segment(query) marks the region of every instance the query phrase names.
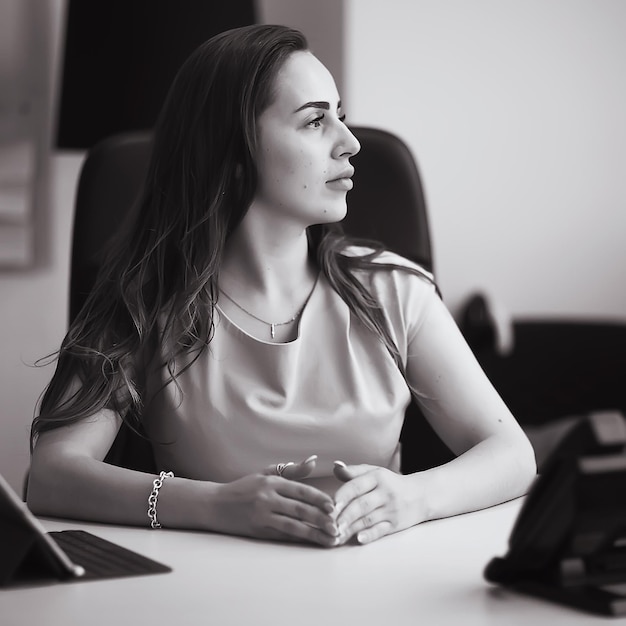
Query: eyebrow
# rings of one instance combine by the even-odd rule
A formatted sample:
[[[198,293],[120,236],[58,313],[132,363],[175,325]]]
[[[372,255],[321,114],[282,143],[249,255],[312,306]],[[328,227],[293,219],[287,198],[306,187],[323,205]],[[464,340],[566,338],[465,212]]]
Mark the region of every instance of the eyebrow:
[[[312,101],[304,104],[293,112],[296,113],[305,109],[310,108],[315,108],[327,110],[330,110],[330,103],[326,101]],[[337,107],[339,110],[342,106],[340,100]]]

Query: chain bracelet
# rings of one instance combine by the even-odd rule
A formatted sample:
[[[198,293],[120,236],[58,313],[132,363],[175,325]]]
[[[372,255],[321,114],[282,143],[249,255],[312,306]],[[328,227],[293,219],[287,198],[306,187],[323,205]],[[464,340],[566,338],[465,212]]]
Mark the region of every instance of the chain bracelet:
[[[158,478],[153,481],[153,487],[148,499],[149,508],[147,512],[150,522],[151,529],[157,529],[161,528],[161,524],[157,521],[157,504],[159,491],[162,486],[165,479],[174,477],[173,472],[169,472],[161,471]]]

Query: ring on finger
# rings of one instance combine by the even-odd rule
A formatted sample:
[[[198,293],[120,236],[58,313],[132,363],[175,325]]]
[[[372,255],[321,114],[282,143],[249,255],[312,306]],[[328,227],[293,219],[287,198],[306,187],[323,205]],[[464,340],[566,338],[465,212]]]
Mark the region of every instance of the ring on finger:
[[[283,476],[283,473],[287,466],[293,465],[293,462],[289,462],[287,463],[277,463],[275,467],[275,471],[277,476]]]

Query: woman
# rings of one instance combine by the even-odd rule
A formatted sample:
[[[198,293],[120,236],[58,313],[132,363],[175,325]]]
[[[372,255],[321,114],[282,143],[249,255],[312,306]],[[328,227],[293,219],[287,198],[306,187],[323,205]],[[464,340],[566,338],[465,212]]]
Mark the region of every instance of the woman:
[[[394,254],[350,243],[336,225],[346,214],[346,196],[352,185],[350,159],[361,147],[346,125],[335,83],[299,32],[278,26],[253,26],[222,33],[200,47],[183,66],[172,86],[155,131],[154,149],[141,200],[111,252],[95,288],[61,346],[57,368],[34,422],[28,504],[37,513],[120,523],[201,529],[266,538],[302,540],[333,547],[354,538],[364,543],[428,520],[492,505],[525,493],[536,471],[529,442],[473,358],[425,271]],[[399,435],[405,410],[413,395],[434,427],[458,457],[446,465],[410,475],[399,475]],[[159,478],[102,462],[123,421],[148,432],[161,473]]]

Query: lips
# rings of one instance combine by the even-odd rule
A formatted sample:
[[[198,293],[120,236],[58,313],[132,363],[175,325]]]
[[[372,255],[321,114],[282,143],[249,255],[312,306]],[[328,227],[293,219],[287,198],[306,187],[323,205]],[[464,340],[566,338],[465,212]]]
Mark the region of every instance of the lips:
[[[342,171],[339,175],[334,178],[327,181],[327,183],[332,183],[349,179],[353,176],[354,172],[354,167],[349,167]]]
[[[351,190],[353,187],[353,182],[351,178],[347,177],[341,177],[326,182],[326,186],[330,189],[343,192]]]

